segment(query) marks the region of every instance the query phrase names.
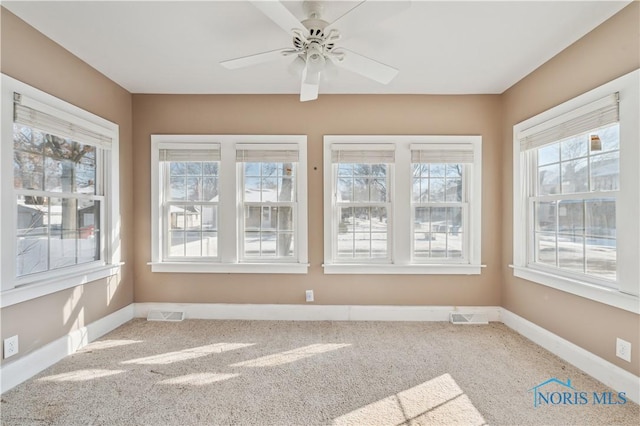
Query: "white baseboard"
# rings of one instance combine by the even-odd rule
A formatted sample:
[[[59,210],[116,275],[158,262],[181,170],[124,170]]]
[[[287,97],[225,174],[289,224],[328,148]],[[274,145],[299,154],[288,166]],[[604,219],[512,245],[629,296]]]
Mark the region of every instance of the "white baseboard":
[[[640,378],[533,323],[501,307],[407,306],[326,305],[219,304],[176,303],[134,303],[65,336],[13,362],[3,365],[0,377],[2,393],[10,389],[93,341],[135,317],[146,317],[150,310],[171,311],[184,311],[187,319],[251,320],[330,321],[448,321],[450,311],[470,313],[487,313],[490,322],[500,322],[595,378],[618,392],[626,392],[627,398],[639,404],[640,397]]]
[[[365,305],[332,305],[250,304],[216,304],[180,303],[135,303],[135,317],[146,318],[149,311],[183,311],[187,319],[251,320],[280,320],[303,321],[449,321],[449,312],[454,311],[469,313],[483,312],[487,314],[490,321],[500,321],[500,308],[495,306],[483,307],[427,306],[387,306]]]
[[[618,392],[625,392],[628,399],[640,404],[640,378],[629,372],[611,363],[543,328],[503,308],[500,308],[500,319],[503,324],[576,367]]]
[[[80,349],[92,341],[102,336],[134,318],[134,305],[131,304],[86,326],[76,330],[14,361],[3,364],[0,373],[0,388],[3,393],[34,376],[40,372]]]

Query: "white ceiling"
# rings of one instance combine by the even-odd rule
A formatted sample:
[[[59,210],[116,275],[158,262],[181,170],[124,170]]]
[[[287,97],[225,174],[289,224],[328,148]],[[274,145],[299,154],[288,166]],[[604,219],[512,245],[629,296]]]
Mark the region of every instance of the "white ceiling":
[[[259,93],[299,93],[299,77],[288,70],[291,58],[232,71],[219,66],[219,61],[291,46],[291,37],[247,1],[101,1],[2,1],[3,6],[132,93],[236,94]],[[386,87],[343,69],[334,68],[320,86],[320,93],[431,94],[456,94],[501,93],[552,57],[620,10],[631,1],[413,1],[410,8],[381,22],[371,22],[365,12],[356,16],[367,30],[351,35],[348,27],[340,28],[344,38],[339,45],[398,68],[401,73]],[[330,22],[359,3],[352,1],[326,1],[324,19]],[[300,1],[283,2],[297,18],[305,19]]]

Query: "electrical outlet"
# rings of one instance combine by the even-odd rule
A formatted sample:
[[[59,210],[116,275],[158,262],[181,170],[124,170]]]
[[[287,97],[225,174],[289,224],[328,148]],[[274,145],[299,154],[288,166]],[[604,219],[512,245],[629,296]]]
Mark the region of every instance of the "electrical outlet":
[[[305,294],[306,296],[306,302],[313,302],[314,300],[314,294],[313,290],[306,290]]]
[[[18,335],[15,335],[4,340],[4,357],[5,359],[18,353],[19,351],[18,339]]]
[[[628,362],[631,362],[631,343],[617,337],[616,342],[616,356]]]

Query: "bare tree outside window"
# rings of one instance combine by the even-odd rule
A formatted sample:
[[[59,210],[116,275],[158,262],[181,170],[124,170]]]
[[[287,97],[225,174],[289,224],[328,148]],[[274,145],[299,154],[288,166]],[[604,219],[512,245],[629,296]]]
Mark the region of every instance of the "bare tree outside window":
[[[413,193],[414,223],[414,257],[425,261],[437,258],[463,258],[462,250],[464,237],[463,220],[463,207],[466,203],[463,192],[464,165],[453,163],[413,163]]]
[[[386,258],[389,253],[388,240],[388,218],[390,209],[389,178],[388,173],[390,165],[379,163],[340,163],[335,165],[337,169],[337,206],[340,217],[337,240],[338,257],[345,259],[365,259]]]
[[[535,246],[534,261],[540,264],[612,280],[616,279],[616,210],[615,193],[619,188],[619,123],[610,125],[543,146],[537,149],[537,193],[533,198],[533,215],[535,223]],[[602,145],[590,147],[590,134],[599,136]],[[601,195],[594,199],[593,194]],[[583,198],[579,194],[589,195]]]
[[[31,127],[14,124],[14,187],[18,196],[17,203],[18,226],[17,233],[17,276],[98,260],[100,256],[100,195],[96,194],[97,162],[97,148],[30,128]]]
[[[278,210],[278,229],[285,230],[291,230],[292,232],[278,234],[277,253],[277,257],[284,257],[289,256],[293,245],[293,209],[290,207],[280,207]],[[282,163],[280,176],[283,176],[282,182],[278,198],[279,201],[288,202],[293,202],[293,163]]]
[[[168,175],[169,185],[165,189],[165,203],[163,207],[169,231],[168,238],[167,256],[177,258],[189,258],[216,257],[218,253],[218,205],[219,161],[207,161],[207,152],[193,155],[200,159],[196,161],[166,161],[164,165],[164,172]],[[160,155],[172,155],[164,152]],[[183,155],[188,156],[185,151]]]
[[[292,162],[248,162],[243,164],[243,171],[244,189],[243,200],[245,213],[244,224],[245,231],[244,242],[244,255],[250,257],[275,258],[291,258],[295,256],[295,223],[294,218],[296,198],[296,164]]]

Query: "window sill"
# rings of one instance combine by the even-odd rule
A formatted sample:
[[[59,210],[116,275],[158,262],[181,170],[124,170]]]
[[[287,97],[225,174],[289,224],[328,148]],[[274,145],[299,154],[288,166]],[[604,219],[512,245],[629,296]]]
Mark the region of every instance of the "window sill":
[[[615,289],[607,288],[576,280],[522,266],[513,266],[514,272],[514,276],[553,288],[611,306],[638,314],[640,314],[640,297],[620,292]]]
[[[308,271],[309,264],[303,263],[232,263],[222,264],[189,262],[150,262],[151,271],[161,273],[237,273],[296,274],[306,274]]]
[[[75,271],[71,273],[57,275],[56,277],[21,285],[21,286],[3,291],[0,295],[1,300],[0,307],[3,308],[74,287],[112,276],[118,274],[122,264],[116,265],[104,265],[86,270],[82,271]]]
[[[482,269],[486,265],[447,264],[417,264],[407,265],[385,264],[323,264],[324,274],[412,274],[419,275],[423,274],[440,275],[479,275]]]

